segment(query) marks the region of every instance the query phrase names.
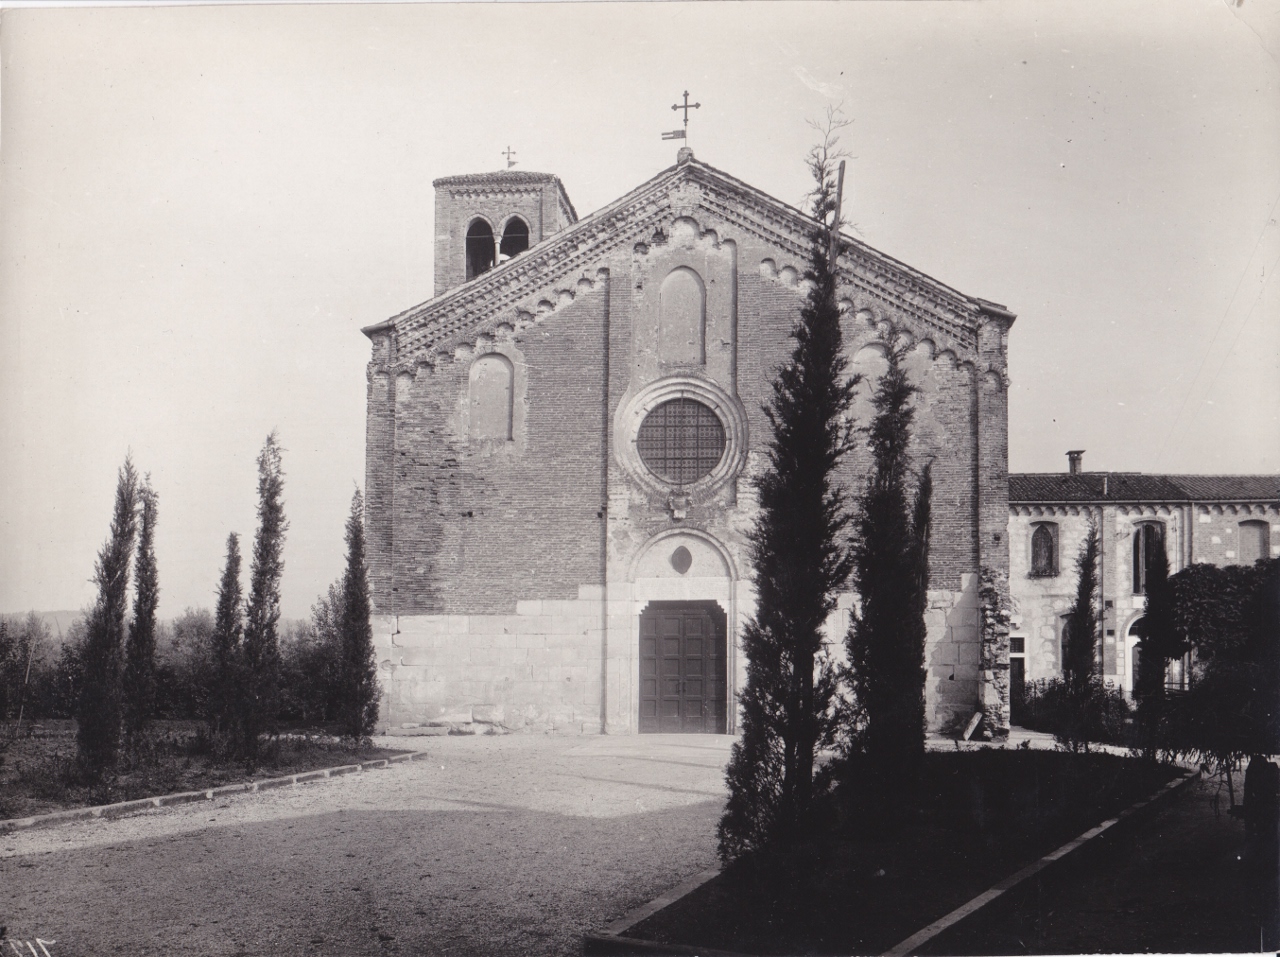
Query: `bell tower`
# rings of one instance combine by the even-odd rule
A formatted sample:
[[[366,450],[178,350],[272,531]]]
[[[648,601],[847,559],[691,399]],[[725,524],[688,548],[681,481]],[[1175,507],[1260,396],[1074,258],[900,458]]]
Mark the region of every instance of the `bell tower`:
[[[437,297],[515,256],[576,221],[577,215],[560,180],[556,175],[509,169],[488,173],[452,176],[435,180],[435,237],[434,292]]]

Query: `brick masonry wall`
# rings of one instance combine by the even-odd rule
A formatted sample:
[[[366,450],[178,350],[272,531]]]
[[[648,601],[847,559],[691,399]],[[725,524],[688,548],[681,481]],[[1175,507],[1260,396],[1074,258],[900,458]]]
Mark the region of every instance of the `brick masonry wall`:
[[[519,600],[571,599],[581,584],[602,584],[604,572],[602,557],[605,438],[604,325],[605,281],[564,307],[555,324],[534,326],[505,345],[491,345],[511,358],[516,373],[513,440],[469,440],[463,423],[468,397],[470,353],[438,368],[420,367],[415,377],[401,376],[396,398],[393,593],[375,593],[378,612],[402,615],[508,613]]]

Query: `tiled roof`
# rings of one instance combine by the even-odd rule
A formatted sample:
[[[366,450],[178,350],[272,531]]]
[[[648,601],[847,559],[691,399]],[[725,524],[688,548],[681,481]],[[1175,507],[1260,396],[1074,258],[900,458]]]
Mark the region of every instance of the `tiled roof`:
[[[1173,477],[1183,489],[1189,499],[1204,500],[1280,499],[1280,475],[1239,475],[1235,476],[1187,475]]]
[[[512,170],[508,169],[477,173],[454,175],[433,179],[433,187],[448,185],[495,184],[505,183],[514,184],[541,184],[551,182],[558,182],[558,178],[553,174],[522,170]]]
[[[1010,473],[1009,478],[1009,498],[1012,503],[1247,501],[1280,501],[1280,475],[1151,475],[1142,473],[1086,472],[1077,474],[1063,473]]]

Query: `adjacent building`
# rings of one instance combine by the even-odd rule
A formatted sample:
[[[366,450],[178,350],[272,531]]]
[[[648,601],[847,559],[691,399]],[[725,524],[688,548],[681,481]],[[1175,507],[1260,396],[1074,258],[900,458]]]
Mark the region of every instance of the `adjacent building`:
[[[1210,475],[1156,475],[1140,473],[1082,471],[1083,451],[1071,451],[1067,472],[1009,475],[1009,561],[1012,614],[1010,667],[1015,701],[1021,681],[1061,676],[1063,631],[1077,583],[1076,560],[1091,523],[1099,529],[1102,618],[1101,671],[1103,678],[1131,693],[1145,600],[1147,555],[1153,548],[1166,551],[1171,575],[1192,563],[1250,564],[1260,558],[1280,556],[1280,476]],[[1186,668],[1174,662],[1167,677],[1173,685],[1186,681]]]

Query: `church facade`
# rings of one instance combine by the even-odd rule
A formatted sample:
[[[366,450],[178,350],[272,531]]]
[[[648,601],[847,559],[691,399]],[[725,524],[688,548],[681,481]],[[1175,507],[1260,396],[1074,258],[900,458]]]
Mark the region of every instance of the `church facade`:
[[[770,381],[791,352],[790,332],[799,315],[813,221],[799,211],[694,158],[686,148],[674,165],[591,216],[580,218],[556,176],[512,170],[436,180],[435,297],[365,331],[372,344],[367,400],[366,530],[384,726],[403,728],[732,733],[745,670],[738,637],[754,608],[747,536],[756,512],[753,478],[764,466]],[[843,330],[852,367],[868,377],[853,411],[859,425],[870,421],[869,391],[890,347],[906,348],[910,379],[918,388],[913,450],[917,463],[933,460],[934,487],[927,650],[927,718],[933,730],[956,728],[981,709],[995,726],[1007,720],[1007,651],[982,650],[978,605],[979,568],[1008,573],[1007,338],[1014,316],[999,305],[967,296],[851,238],[841,262]],[[840,480],[854,493],[870,470],[869,453],[862,449],[845,462]],[[833,649],[838,650],[855,596],[848,593],[827,625]]]

